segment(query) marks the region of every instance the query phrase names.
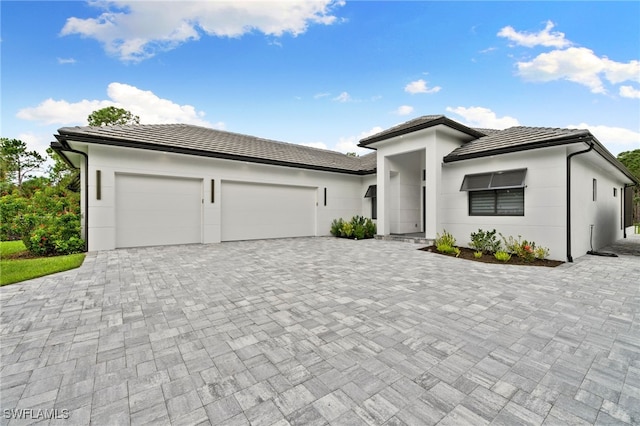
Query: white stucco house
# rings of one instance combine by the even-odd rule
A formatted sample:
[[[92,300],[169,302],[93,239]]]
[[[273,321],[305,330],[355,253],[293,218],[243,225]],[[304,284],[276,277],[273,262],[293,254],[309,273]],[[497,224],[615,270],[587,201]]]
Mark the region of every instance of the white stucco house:
[[[361,157],[184,124],[60,128],[51,147],[81,171],[81,201],[84,220],[83,231],[90,251],[140,246],[219,242],[255,239],[329,235],[331,220],[361,215],[375,219],[379,236],[412,233],[431,240],[444,230],[451,232],[462,246],[468,244],[471,232],[481,228],[528,239],[550,248],[550,259],[571,260],[625,236],[625,227],[631,225],[630,188],[639,182],[588,130],[521,127],[497,130],[471,128],[441,115],[419,117],[361,140],[359,145],[373,150]]]

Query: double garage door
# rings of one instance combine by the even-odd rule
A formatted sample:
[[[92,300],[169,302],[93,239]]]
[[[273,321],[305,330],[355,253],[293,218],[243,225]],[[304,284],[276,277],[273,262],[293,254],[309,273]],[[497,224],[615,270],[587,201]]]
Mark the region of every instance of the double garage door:
[[[203,180],[156,176],[116,174],[116,247],[130,247],[198,243],[203,242],[203,200]],[[221,204],[221,240],[227,241],[306,236],[315,236],[316,188],[229,181],[222,181],[220,198],[215,200]]]

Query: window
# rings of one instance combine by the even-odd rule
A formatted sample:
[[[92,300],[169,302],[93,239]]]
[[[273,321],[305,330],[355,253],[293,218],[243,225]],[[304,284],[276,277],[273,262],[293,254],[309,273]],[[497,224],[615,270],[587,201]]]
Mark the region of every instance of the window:
[[[465,175],[460,191],[468,191],[469,215],[474,216],[524,216],[524,181],[527,169],[511,170],[469,175]]]
[[[594,178],[592,182],[592,198],[594,202],[597,201],[597,179]]]
[[[367,190],[365,194],[364,198],[371,198],[371,219],[377,219],[377,185],[370,185]]]

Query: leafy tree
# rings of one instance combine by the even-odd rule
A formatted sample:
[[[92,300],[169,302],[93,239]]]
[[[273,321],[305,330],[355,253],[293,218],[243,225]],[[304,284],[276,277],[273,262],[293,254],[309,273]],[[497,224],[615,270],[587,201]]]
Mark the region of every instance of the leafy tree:
[[[22,188],[23,181],[30,176],[30,173],[40,168],[46,160],[36,151],[28,151],[26,143],[18,139],[0,138],[0,180],[5,183],[10,182],[16,183],[19,188]]]
[[[139,117],[124,109],[111,106],[92,112],[87,118],[89,126],[125,125],[135,124],[139,124]]]
[[[618,160],[627,167],[636,178],[640,181],[640,148],[632,151],[626,151],[618,154]],[[640,186],[636,185],[634,189],[634,196],[633,200],[634,206],[634,223],[640,223]]]

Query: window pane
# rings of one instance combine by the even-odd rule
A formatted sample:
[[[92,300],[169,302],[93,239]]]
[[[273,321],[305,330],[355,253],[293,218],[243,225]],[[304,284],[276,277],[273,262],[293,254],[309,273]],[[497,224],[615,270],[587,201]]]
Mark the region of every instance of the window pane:
[[[524,215],[524,189],[511,189],[507,190],[496,190],[497,198],[497,214],[502,215]]]
[[[469,213],[472,215],[495,215],[495,191],[477,191],[475,192],[469,192],[469,200],[470,204],[469,209]]]
[[[491,188],[504,188],[523,187],[526,174],[526,169],[522,169],[520,170],[515,170],[500,172],[494,172],[493,177],[491,183]]]
[[[461,191],[468,191],[477,190],[488,189],[491,179],[491,173],[486,174],[470,175],[465,176],[462,184]]]

